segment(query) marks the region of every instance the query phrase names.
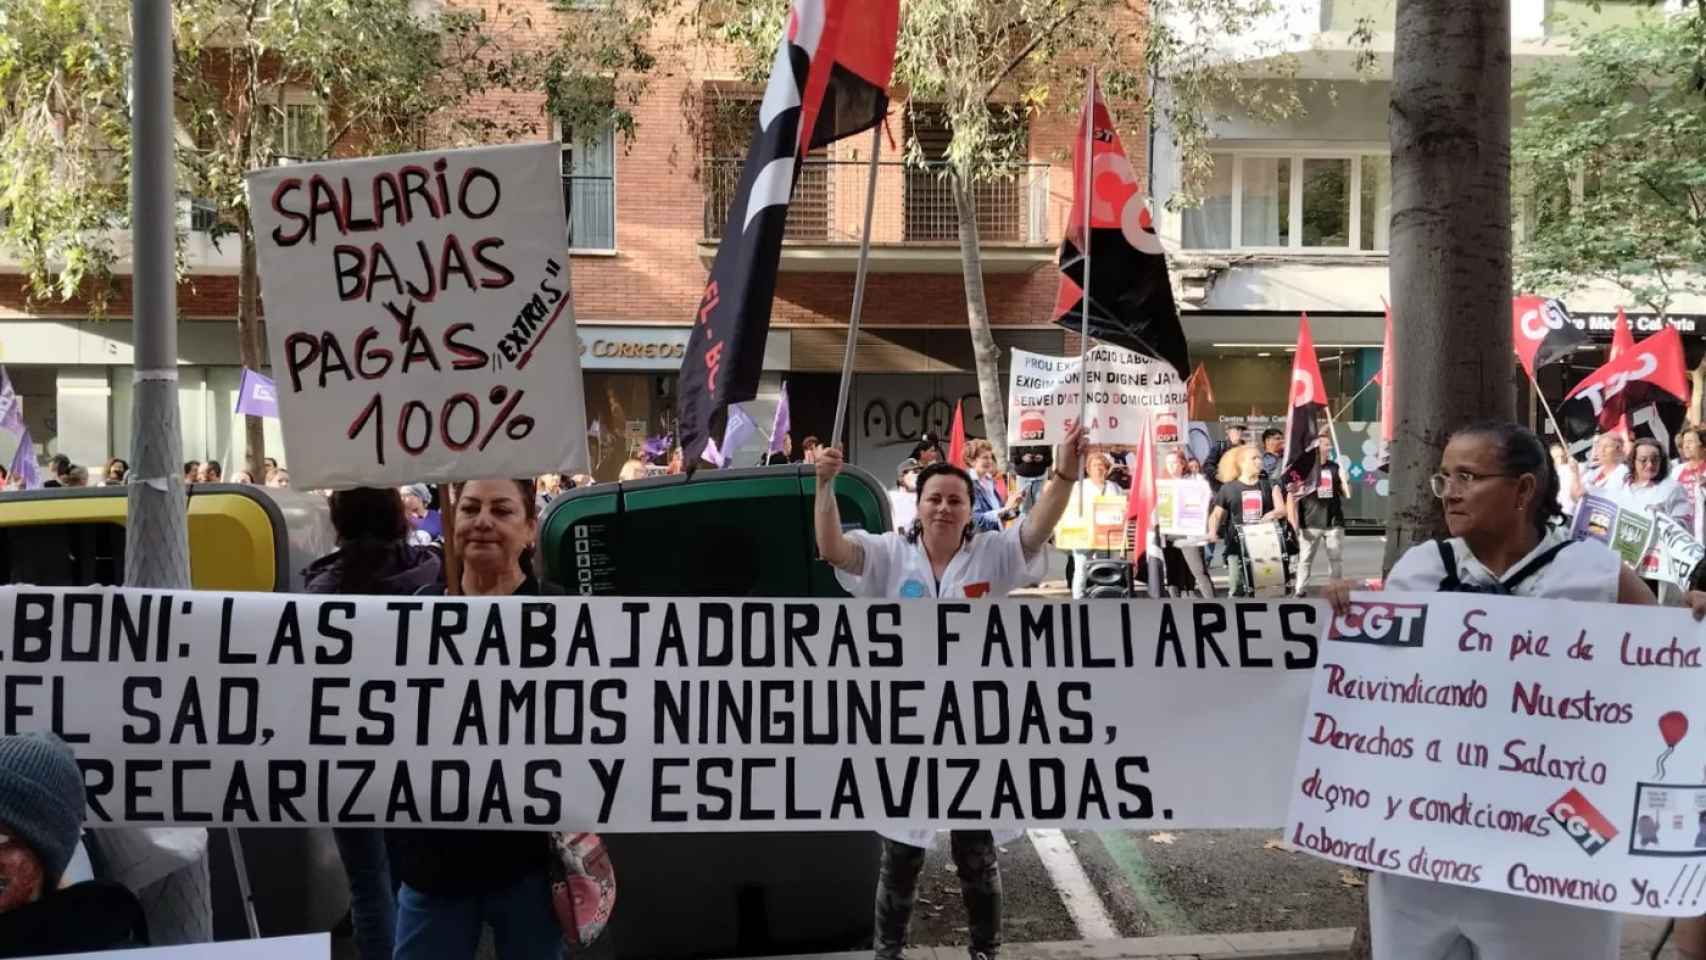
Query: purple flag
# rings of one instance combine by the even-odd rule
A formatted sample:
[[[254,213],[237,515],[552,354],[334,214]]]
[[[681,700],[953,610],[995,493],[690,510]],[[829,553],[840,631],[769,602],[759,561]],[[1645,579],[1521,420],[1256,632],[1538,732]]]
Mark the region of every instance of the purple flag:
[[[10,476],[21,481],[25,489],[37,489],[41,484],[38,474],[33,444],[23,418],[21,399],[16,393],[3,367],[0,367],[0,448],[11,441],[17,443],[13,455],[6,465]]]
[[[773,454],[782,453],[784,437],[791,428],[787,386],[784,381],[781,389],[780,398],[775,413],[768,452]]]
[[[274,382],[260,373],[243,368],[235,413],[274,419],[279,419],[277,391]]]

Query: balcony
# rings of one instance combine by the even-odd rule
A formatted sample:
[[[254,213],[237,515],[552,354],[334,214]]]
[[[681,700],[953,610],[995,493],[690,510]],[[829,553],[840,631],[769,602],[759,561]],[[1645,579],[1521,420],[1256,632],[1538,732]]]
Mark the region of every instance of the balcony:
[[[895,273],[954,273],[960,270],[958,219],[951,190],[939,163],[918,167],[896,161],[879,163],[872,226],[871,271]],[[808,159],[800,171],[786,223],[781,270],[797,272],[850,272],[856,269],[869,179],[869,162]],[[1058,243],[1049,230],[1049,164],[1020,164],[1011,175],[983,182],[973,187],[985,272],[1020,273],[1054,261]],[[708,265],[714,257],[745,159],[707,160],[703,171],[705,199],[701,257]]]

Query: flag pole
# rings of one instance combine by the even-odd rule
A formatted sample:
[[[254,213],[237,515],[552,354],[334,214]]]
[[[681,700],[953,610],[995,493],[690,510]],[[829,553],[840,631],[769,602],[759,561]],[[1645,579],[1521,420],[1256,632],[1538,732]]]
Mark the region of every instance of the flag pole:
[[[1371,378],[1339,409],[1337,416],[1342,416],[1368,388],[1376,382],[1378,378]],[[1330,414],[1330,420],[1335,415]]]
[[[860,249],[836,409],[830,443],[834,445],[840,443],[846,418],[850,387],[868,272],[874,205],[878,174],[883,122],[879,121],[873,128]]]
[[[1091,254],[1092,217],[1094,107],[1097,97],[1095,66],[1093,62],[1087,68],[1087,85],[1084,115],[1084,134],[1082,160],[1084,166],[1083,181],[1079,186],[1079,196],[1083,204],[1083,233],[1081,239],[1082,285],[1080,339],[1080,401],[1077,422],[1083,430],[1087,411],[1088,385],[1087,354],[1088,350],[1088,326],[1091,297]],[[1085,458],[1080,457],[1078,467],[1079,513],[1083,513],[1084,486],[1082,482],[1086,469]]]
[[[1534,395],[1546,413],[1552,432],[1560,441],[1565,441],[1554,412],[1539,385],[1535,376],[1523,366],[1534,391]]]

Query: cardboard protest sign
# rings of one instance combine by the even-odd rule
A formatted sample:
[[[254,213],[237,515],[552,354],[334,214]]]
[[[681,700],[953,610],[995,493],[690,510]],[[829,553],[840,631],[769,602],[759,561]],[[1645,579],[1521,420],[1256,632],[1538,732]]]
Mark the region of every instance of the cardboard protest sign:
[[[1092,444],[1136,444],[1147,416],[1155,417],[1155,442],[1162,445],[1186,441],[1188,390],[1170,365],[1126,349],[1097,345],[1088,350],[1088,404],[1084,412]],[[1014,444],[1051,445],[1060,443],[1079,415],[1081,375],[1079,357],[1051,357],[1014,349],[1009,380],[1008,441]]]
[[[1687,527],[1667,515],[1661,513],[1653,515],[1654,531],[1647,558],[1652,567],[1654,578],[1686,587],[1693,570],[1702,560],[1706,560],[1706,545],[1702,545]]]
[[[1164,535],[1191,538],[1206,537],[1208,532],[1208,518],[1211,512],[1213,493],[1206,481],[1198,479],[1164,479],[1157,482],[1161,531]]]
[[[1620,509],[1613,500],[1594,494],[1587,494],[1579,501],[1571,528],[1571,538],[1575,540],[1591,539],[1608,547],[1612,547],[1612,534]]]
[[[308,596],[0,587],[1,656],[0,721],[7,731],[54,728],[71,743],[86,774],[89,824],[379,824],[608,831],[861,830],[1037,825],[1092,828],[1273,826],[1283,822],[1289,778],[1327,607],[1319,602],[1168,601],[1145,604],[742,599],[722,600]]]
[[[56,954],[53,960],[329,960],[331,953],[330,935],[325,933],[198,944],[187,944],[126,950],[71,954]]]
[[[1690,916],[1706,912],[1706,746],[1699,732],[1706,719],[1700,700],[1702,629],[1685,609],[1643,608],[1635,631],[1628,607],[1457,594],[1356,594],[1350,612],[1330,621],[1294,772],[1288,841],[1314,855],[1369,869],[1592,908],[1657,915]]]
[[[248,174],[272,364],[293,480],[304,488],[451,480],[588,469],[584,397],[570,293],[558,148],[551,143],[422,153],[269,168]]]
[[[1625,562],[1638,571],[1642,571],[1644,560],[1653,530],[1652,515],[1620,508],[1612,534],[1611,547]]]
[[[1125,495],[1105,496],[1086,500],[1081,509],[1075,493],[1055,530],[1054,541],[1056,548],[1064,550],[1122,551],[1126,549],[1126,499]]]

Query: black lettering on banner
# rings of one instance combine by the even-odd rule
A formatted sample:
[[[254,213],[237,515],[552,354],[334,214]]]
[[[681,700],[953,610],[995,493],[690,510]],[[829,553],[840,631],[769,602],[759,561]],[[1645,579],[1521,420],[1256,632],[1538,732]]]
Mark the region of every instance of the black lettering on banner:
[[[353,653],[353,637],[351,631],[332,622],[333,615],[337,615],[346,623],[354,621],[357,609],[355,604],[347,601],[323,602],[319,609],[318,632],[322,638],[338,641],[340,645],[330,651],[323,647],[316,650],[315,663],[319,665],[336,666],[346,665],[351,662]]]
[[[600,804],[599,823],[607,823],[615,799],[620,786],[620,781],[626,760],[617,758],[612,764],[597,758],[591,758],[589,762],[598,778],[603,797]]]
[[[189,810],[184,804],[185,798],[189,792],[185,783],[185,775],[191,771],[205,771],[211,769],[211,762],[203,760],[181,759],[172,762],[172,788],[171,792],[172,820],[179,823],[202,822],[211,822],[213,818],[210,811]]]
[[[259,812],[254,802],[252,788],[249,784],[246,763],[240,759],[234,762],[231,775],[227,781],[226,791],[221,810],[221,819],[227,823],[247,822],[252,823],[260,820]]]
[[[326,703],[324,695],[328,690],[341,690],[350,688],[351,680],[340,677],[314,677],[311,682],[309,712],[309,743],[313,746],[339,746],[344,744],[347,738],[342,733],[329,733],[324,731],[322,722],[327,719],[336,720],[340,712],[338,705]]]
[[[780,698],[784,704],[792,704],[794,700],[794,680],[762,680],[758,682],[759,692],[759,743],[765,745],[790,745],[795,742],[794,711],[785,707],[779,708],[774,706],[776,699]],[[804,680],[807,685],[811,680]]]
[[[295,601],[287,601],[282,608],[272,645],[268,654],[267,665],[279,664],[281,651],[287,648],[293,650],[293,658],[290,662],[296,665],[301,665],[305,662],[300,625]]]
[[[1097,657],[1093,655],[1094,648],[1089,619],[1090,608],[1088,604],[1079,604],[1077,608],[1079,617],[1079,631],[1082,648],[1081,663],[1083,667],[1093,669],[1105,669],[1117,666],[1117,660],[1113,657]]]
[[[179,744],[184,742],[185,731],[194,728],[194,738],[191,742],[198,744],[208,744],[206,726],[201,707],[198,683],[195,677],[191,676],[187,680],[175,719],[168,739],[170,743]]]
[[[1065,786],[1065,766],[1063,760],[1046,757],[1030,759],[1032,817],[1039,819],[1059,819],[1065,816],[1066,809]],[[1043,791],[1045,780],[1043,774],[1045,770],[1050,776],[1053,789],[1052,797],[1045,803]]]
[[[902,704],[901,699],[903,694],[922,691],[926,685],[921,681],[897,681],[890,685],[891,702],[889,716],[890,720],[889,743],[893,745],[921,745],[924,741],[923,735],[902,733],[903,722],[917,715],[917,707]]]
[[[784,605],[784,644],[787,650],[784,659],[790,666],[816,667],[816,663],[809,646],[808,639],[816,635],[819,628],[819,613],[816,604],[800,603],[789,603]],[[795,661],[795,650],[799,657]]]
[[[124,777],[125,783],[123,799],[124,816],[126,820],[134,823],[151,822],[165,822],[165,813],[159,810],[146,810],[140,805],[154,795],[153,784],[143,781],[142,774],[161,772],[164,768],[164,762],[154,759],[135,758],[124,762]]]
[[[685,639],[681,628],[678,610],[675,602],[665,602],[664,615],[658,645],[655,666],[661,668],[665,666],[666,657],[672,650],[676,657],[675,666],[685,668],[688,664],[688,657]]]
[[[858,781],[852,760],[844,757],[840,764],[830,810],[829,818],[833,820],[841,820],[843,806],[850,808],[852,816],[858,818],[864,818],[864,809],[858,789]]]
[[[1057,689],[1057,694],[1061,716],[1065,719],[1078,722],[1076,728],[1063,724],[1059,727],[1059,739],[1062,744],[1088,744],[1093,742],[1093,723],[1090,713],[1086,710],[1075,709],[1070,702],[1074,694],[1081,695],[1083,702],[1087,705],[1092,696],[1092,688],[1089,682],[1076,681],[1060,683]]]
[[[444,688],[444,681],[439,678],[411,678],[405,682],[407,687],[417,692],[416,746],[427,746],[429,737],[432,690]]]
[[[732,608],[729,604],[718,602],[704,602],[699,605],[698,648],[698,666],[703,667],[726,667],[733,663],[735,641]],[[721,648],[714,650],[711,645],[711,626],[714,622],[721,627]]]
[[[20,592],[17,596],[12,630],[11,659],[17,662],[38,663],[47,661],[53,631],[53,599],[52,595]],[[8,736],[15,731],[8,725]]]
[[[937,621],[937,666],[946,666],[949,659],[949,644],[956,643],[961,639],[959,634],[948,629],[948,618],[952,615],[963,615],[969,613],[971,608],[969,604],[941,602],[936,605]]]
[[[949,680],[944,682],[936,726],[932,738],[932,746],[941,746],[945,743],[944,733],[947,726],[951,723],[954,729],[953,737],[945,742],[963,745],[966,741],[963,720],[958,702],[957,686],[955,681]]]
[[[1147,757],[1122,757],[1117,760],[1115,766],[1116,786],[1120,791],[1135,799],[1138,803],[1132,807],[1122,801],[1118,806],[1119,815],[1123,819],[1148,819],[1154,816],[1152,795],[1149,788],[1132,779],[1130,773],[1131,768],[1135,767],[1138,772],[1145,774],[1149,773]]]
[[[543,826],[557,824],[561,818],[561,796],[556,790],[548,790],[539,784],[540,774],[549,773],[553,778],[560,779],[562,774],[562,764],[556,759],[536,759],[528,762],[524,768],[524,793],[529,800],[544,803],[543,810],[531,804],[523,808],[523,822],[528,825]]]
[[[495,758],[490,762],[477,820],[482,824],[488,824],[499,818],[506,824],[512,824],[513,820],[509,810],[509,798],[501,761]]]
[[[1157,669],[1169,665],[1164,662],[1165,652],[1171,646],[1175,660],[1170,666],[1183,669],[1186,665],[1185,657],[1182,646],[1182,639],[1173,613],[1174,603],[1166,603],[1161,606],[1161,613],[1157,639],[1156,654],[1154,665]]]
[[[619,708],[627,692],[627,680],[618,678],[606,678],[595,682],[592,691],[592,713],[596,718],[610,722],[611,728],[607,733],[594,728],[591,733],[591,741],[596,744],[620,744],[626,740],[626,728],[627,712]],[[613,694],[619,706],[612,707],[606,703],[606,694]]]
[[[1009,710],[1007,684],[1002,681],[973,681],[974,713],[974,725],[976,732],[977,745],[990,745],[1005,744],[1009,742]],[[987,695],[993,695],[994,704],[990,707]],[[1036,690],[1033,682],[1030,689]]]
[[[641,616],[650,611],[651,603],[642,601],[624,601],[621,606],[623,611],[628,615],[629,625],[629,652],[627,656],[613,658],[610,663],[611,668],[634,668],[639,666],[639,644],[641,633]],[[568,665],[574,665],[574,658],[572,650]],[[597,666],[596,652],[590,665]]]
[[[478,745],[483,746],[489,745],[486,729],[483,700],[478,680],[469,679],[465,687],[462,703],[452,741],[453,746],[464,746],[470,731],[477,739]]]
[[[545,744],[550,746],[577,745],[583,742],[582,722],[584,699],[583,681],[553,679],[545,682]],[[570,699],[571,707],[566,711],[568,726],[567,730],[560,730],[558,722],[559,713],[558,706],[560,697],[566,693]]]
[[[872,680],[864,691],[856,683],[849,686],[848,714],[849,718],[848,741],[850,745],[857,744],[861,725],[865,733],[866,742],[875,745],[882,743],[881,730],[881,683]]]
[[[666,720],[674,733],[674,743],[686,745],[690,738],[690,726],[688,717],[690,696],[690,681],[679,681],[679,696],[671,689],[669,680],[655,679],[653,683],[653,744],[663,745],[666,741],[665,730]]]
[[[741,816],[742,821],[771,820],[778,818],[775,809],[755,807],[753,803],[755,792],[753,785],[753,774],[755,769],[763,768],[767,769],[774,768],[776,763],[775,758],[763,757],[751,757],[742,759],[740,766],[740,782]]]
[[[307,822],[293,802],[306,797],[308,777],[306,761],[298,760],[269,760],[267,764],[268,778],[269,822],[273,824],[284,824],[288,815],[289,820],[299,823]]]
[[[82,658],[71,657],[78,635],[86,633],[89,641],[89,648],[91,655],[98,646],[98,639],[102,630],[104,605],[102,595],[68,594],[63,596],[64,607],[63,614],[64,621],[62,633],[66,639],[60,653],[60,659],[71,660]],[[80,629],[78,622],[78,608],[85,608],[89,621],[86,629]],[[92,655],[86,659],[94,660]]]
[[[1039,688],[1035,681],[1031,681],[1026,684],[1026,690],[1018,737],[1018,743],[1029,744],[1034,736],[1043,744],[1050,744],[1050,736],[1046,714],[1042,706]],[[1057,699],[1060,694],[1057,688]]]
[[[520,666],[525,669],[551,667],[555,661],[555,640],[556,604],[548,602],[526,602],[522,604],[521,617],[522,624]]]
[[[221,678],[219,686],[218,742],[221,746],[254,744],[258,735],[259,691],[259,679],[251,677]],[[246,709],[239,709],[237,702],[239,693],[243,694],[242,703]],[[235,726],[235,720],[240,717],[242,721],[241,727]]]
[[[897,668],[903,666],[904,659],[902,637],[899,631],[901,619],[901,606],[895,603],[870,605],[867,609],[867,633],[871,643],[888,647],[888,654],[880,654],[873,650],[869,657],[869,666],[876,668]],[[882,625],[885,620],[890,629],[885,630]]]
[[[679,810],[666,810],[663,805],[665,798],[678,795],[683,791],[678,784],[664,782],[666,770],[689,766],[689,760],[676,758],[654,758],[652,762],[651,819],[655,822],[684,822],[687,818],[687,813]],[[597,762],[592,760],[597,770]],[[604,822],[601,814],[600,823]]]
[[[859,668],[861,659],[853,634],[846,605],[839,603],[832,637],[830,649],[826,665],[833,668],[842,665],[842,655],[846,656],[846,665],[853,668]]]
[[[1004,622],[998,606],[991,605],[988,609],[990,614],[985,633],[984,646],[981,662],[984,667],[990,667],[995,650],[998,645],[1003,666],[1011,669],[1014,665],[1012,652]]]
[[[424,604],[420,602],[391,601],[386,604],[386,609],[396,615],[395,654],[394,666],[403,667],[408,665],[408,649],[412,634],[410,627],[411,615],[423,608]]]
[[[102,822],[112,822],[113,818],[102,803],[102,799],[111,792],[115,784],[113,765],[110,761],[98,759],[78,759],[84,785],[86,801],[90,811],[94,813],[96,819]]]
[[[347,793],[343,804],[338,813],[338,822],[343,823],[369,823],[377,821],[377,817],[372,814],[357,813],[355,810],[376,767],[376,762],[369,760],[341,760],[336,764],[339,770],[354,770],[357,774],[356,781]]]
[[[148,676],[131,676],[124,679],[121,686],[121,710],[127,716],[145,723],[141,728],[126,722],[121,731],[122,742],[128,745],[141,745],[156,744],[160,742],[161,728],[159,716],[138,703],[139,694],[147,694],[157,701],[162,697],[163,678]],[[12,733],[10,723],[8,723],[8,733]],[[9,700],[12,693],[8,690]]]
[[[462,666],[463,660],[455,645],[455,640],[466,631],[468,614],[467,603],[454,601],[440,601],[434,605],[429,652],[428,665],[439,666],[441,653],[450,664]]]
[[[896,794],[889,772],[889,757],[879,756],[876,760],[880,788],[885,816],[890,819],[900,819],[908,817],[910,812],[919,770],[919,758],[915,756],[905,757],[905,773],[900,785],[900,792]]]
[[[475,655],[474,666],[484,666],[494,658],[498,665],[506,667],[510,666],[510,658],[503,625],[502,608],[496,604],[492,604],[487,607],[487,617],[480,644]]]
[[[599,663],[596,640],[592,627],[591,610],[583,604],[579,609],[576,623],[565,662],[565,666],[576,666],[578,656],[583,653],[587,656],[587,666],[597,667]],[[611,666],[637,666],[637,652],[633,663],[624,664],[613,661]],[[637,642],[637,633],[631,635],[631,642]]]
[[[976,778],[981,763],[976,759],[966,758],[949,758],[944,762],[948,770],[962,772],[955,791],[946,811],[947,819],[977,820],[983,818],[978,811],[964,808],[963,803],[965,798]]]
[[[775,667],[778,661],[775,632],[774,609],[769,603],[749,603],[741,605],[741,651],[743,667]],[[755,619],[761,617],[763,621],[761,652],[755,648]]]
[[[1024,813],[1018,788],[1009,763],[1004,758],[997,766],[992,804],[990,814],[991,818],[1002,818],[1004,807],[1011,807],[1010,817],[1014,819],[1024,819]]]
[[[420,823],[421,819],[418,804],[406,760],[398,760],[395,765],[390,793],[387,800],[385,819],[390,824]]]
[[[1301,646],[1305,652],[1302,656],[1288,650],[1285,656],[1285,666],[1287,670],[1312,670],[1316,665],[1318,657],[1318,640],[1315,628],[1317,613],[1315,605],[1306,603],[1280,603],[1279,610],[1282,637],[1286,643]],[[1292,617],[1300,614],[1304,622],[1301,629],[1293,628]]]
[[[1062,602],[1059,606],[1059,620],[1061,627],[1061,656],[1064,667],[1072,668],[1075,664],[1072,611],[1072,604]]]
[[[376,697],[382,698],[386,708],[396,701],[396,682],[392,680],[369,680],[362,683],[359,692],[358,713],[361,718],[378,726],[377,732],[369,732],[373,729],[365,724],[357,728],[354,741],[361,746],[391,746],[395,741],[395,725],[392,713],[388,710],[381,711],[374,703]]]
[[[1076,812],[1079,819],[1091,819],[1090,805],[1094,804],[1098,809],[1095,815],[1102,819],[1110,819],[1110,814],[1097,766],[1093,761],[1085,764],[1083,781],[1079,793],[1079,804]]]
[[[432,819],[439,822],[459,822],[467,820],[470,808],[469,792],[471,779],[470,765],[464,760],[436,760],[431,763],[430,806]]]
[[[734,761],[726,757],[708,757],[700,760],[697,765],[697,787],[699,795],[718,801],[718,806],[712,807],[702,800],[697,808],[697,818],[706,821],[730,821],[733,816],[733,791],[722,784],[734,779]],[[712,773],[721,773],[724,781],[718,782],[712,779]]]
[[[1229,662],[1215,639],[1217,635],[1226,629],[1226,620],[1225,609],[1218,604],[1196,603],[1192,605],[1196,639],[1196,668],[1207,669],[1207,651],[1212,650],[1216,659],[1221,667],[1230,667]]]
[[[1239,603],[1234,606],[1238,638],[1239,664],[1241,668],[1272,667],[1274,662],[1271,658],[1254,657],[1250,654],[1249,645],[1252,640],[1261,640],[1262,634],[1259,627],[1250,625],[1246,618],[1249,614],[1259,616],[1268,610],[1267,604],[1259,603]]]
[[[797,803],[796,790],[798,782],[795,756],[784,757],[784,772],[785,798],[783,818],[790,821],[818,820],[823,818],[823,811],[813,808],[800,808]]]
[[[149,624],[153,596],[149,594],[137,598],[128,598],[122,594],[111,594],[112,610],[109,647],[113,661],[120,660],[120,650],[128,646],[130,659],[140,662],[148,658]],[[93,632],[89,634],[89,645],[86,651],[76,650],[76,633],[68,631],[66,645],[61,658],[68,662],[97,662],[100,658],[99,636]],[[138,609],[133,618],[131,601],[135,599]]]
[[[218,664],[223,665],[240,665],[257,663],[258,658],[256,654],[236,652],[230,649],[232,637],[232,622],[235,604],[235,598],[228,597],[221,600],[221,610],[218,655]]]
[[[515,682],[508,679],[500,681],[499,702],[498,738],[500,745],[513,745],[518,741],[511,731],[511,719],[518,715],[519,727],[525,732],[524,745],[535,746],[535,721],[537,713],[536,681]]]

